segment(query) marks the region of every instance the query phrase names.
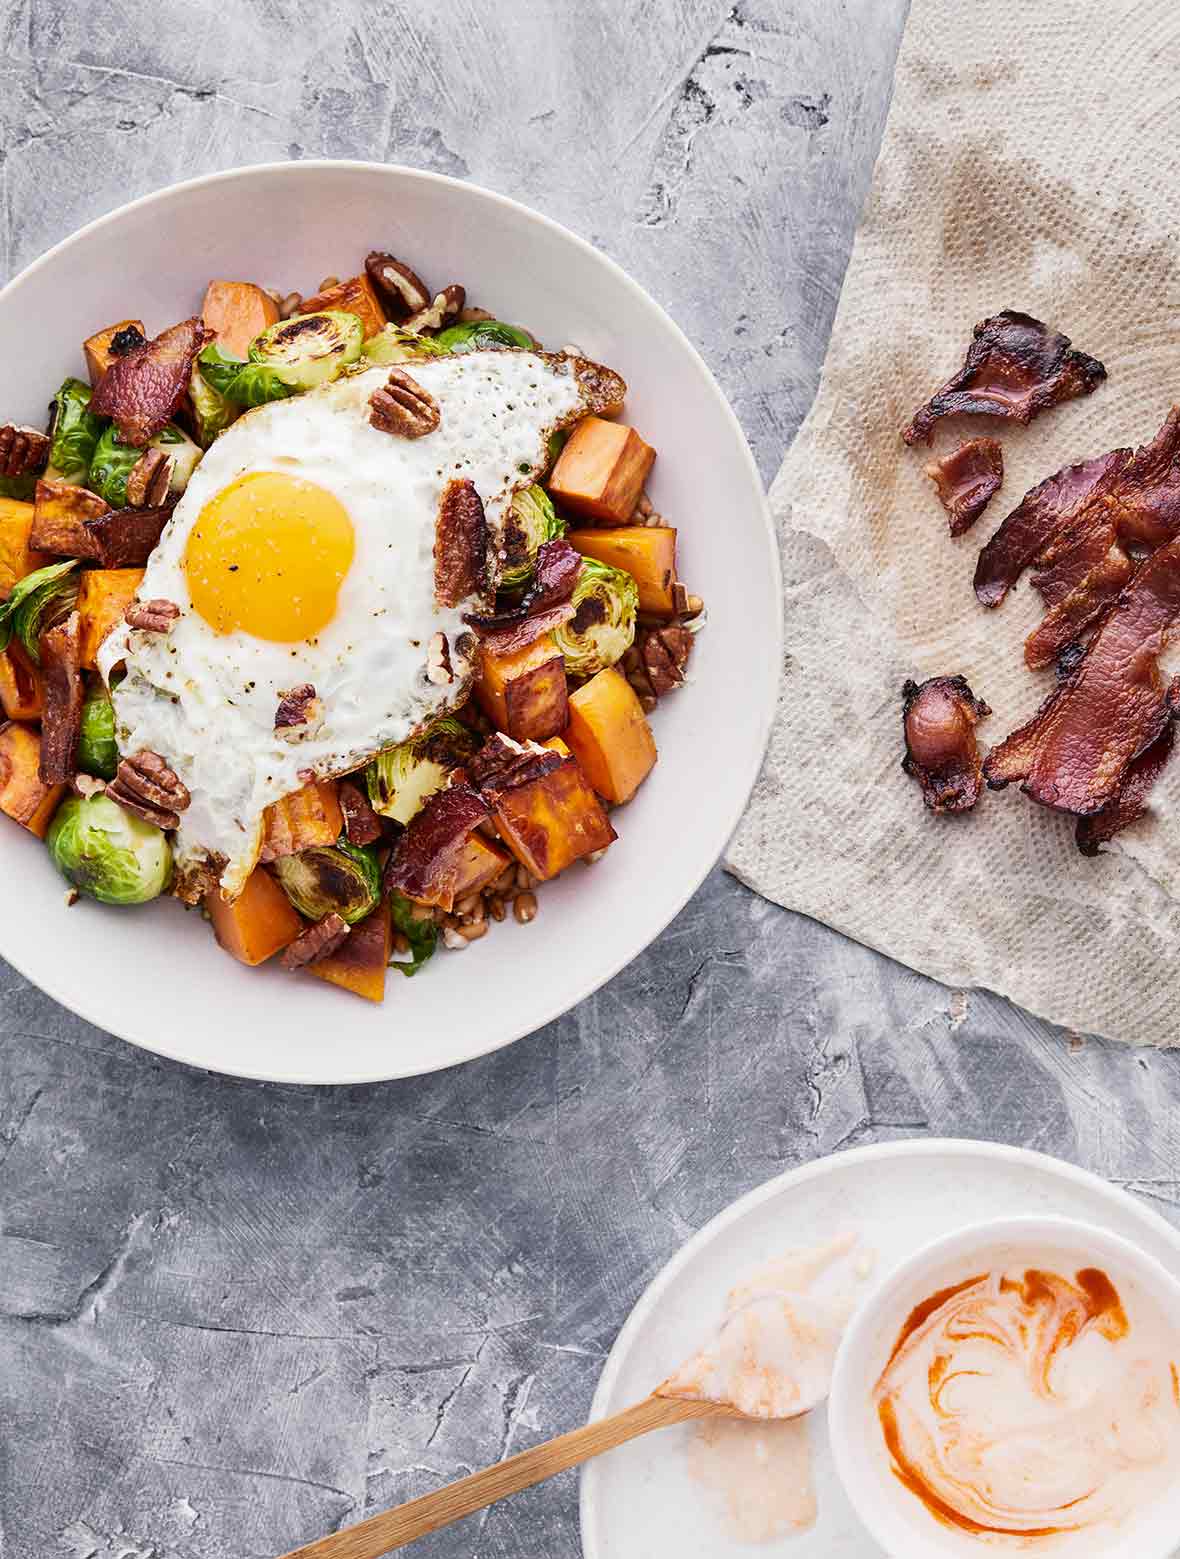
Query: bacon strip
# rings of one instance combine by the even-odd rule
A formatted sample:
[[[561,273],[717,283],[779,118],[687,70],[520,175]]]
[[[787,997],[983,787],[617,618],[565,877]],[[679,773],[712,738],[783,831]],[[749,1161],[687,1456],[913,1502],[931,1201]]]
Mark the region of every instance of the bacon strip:
[[[440,605],[453,608],[472,595],[481,595],[487,586],[488,536],[484,506],[472,480],[456,480],[449,481],[443,494],[437,518],[434,552],[435,595]]]
[[[384,889],[398,892],[415,901],[437,906],[448,912],[452,909],[463,849],[472,830],[489,816],[488,804],[468,785],[453,785],[429,800],[400,836],[385,868]]]
[[[940,501],[948,515],[950,535],[959,536],[973,525],[1001,485],[1003,477],[1003,459],[1001,445],[994,438],[982,437],[965,442],[942,459],[928,463],[924,470],[935,485]]]
[[[94,541],[94,555],[103,568],[140,567],[145,565],[173,511],[175,501],[159,507],[146,509],[126,508],[107,512],[96,519],[85,521],[85,529]]]
[[[1117,797],[1097,812],[1077,819],[1075,838],[1079,851],[1088,856],[1098,855],[1100,844],[1106,843],[1139,819],[1146,812],[1149,795],[1172,754],[1174,743],[1175,721],[1170,719],[1160,736],[1130,764]]]
[[[974,806],[982,793],[982,770],[974,726],[991,712],[987,704],[977,699],[963,676],[931,678],[920,685],[908,680],[903,687],[903,726],[906,748],[901,768],[919,781],[926,806],[937,814],[965,812]]]
[[[81,666],[81,632],[79,615],[75,610],[63,622],[41,633],[39,644],[44,690],[39,777],[44,784],[66,783],[77,773],[77,753],[81,730],[84,690]]]
[[[168,423],[180,405],[189,387],[193,363],[199,351],[213,335],[196,316],[164,330],[159,336],[115,359],[104,373],[92,395],[89,408],[94,413],[114,419],[122,442],[141,448]]]
[[[1026,425],[1040,412],[1066,400],[1091,393],[1107,375],[1101,361],[1071,349],[1070,339],[1027,314],[1006,310],[977,324],[962,367],[914,415],[901,435],[907,444],[930,440],[935,422],[944,416],[980,414],[1009,418]]]
[[[478,632],[486,646],[498,653],[522,648],[575,614],[569,602],[582,570],[583,558],[564,537],[541,543],[537,552],[533,582],[518,604],[491,615],[466,614],[463,620]]]

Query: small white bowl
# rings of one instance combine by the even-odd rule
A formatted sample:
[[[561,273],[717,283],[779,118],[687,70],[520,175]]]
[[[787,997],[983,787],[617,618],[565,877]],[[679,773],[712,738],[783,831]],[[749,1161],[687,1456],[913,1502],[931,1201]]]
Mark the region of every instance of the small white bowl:
[[[1180,1283],[1140,1248],[1100,1227],[1063,1218],[1017,1217],[978,1223],[928,1245],[897,1267],[862,1303],[843,1337],[834,1370],[828,1414],[832,1451],[841,1482],[861,1521],[886,1553],[897,1559],[960,1559],[1010,1551],[1092,1559],[1171,1559],[1180,1545],[1180,1478],[1167,1494],[1141,1510],[1108,1540],[1091,1534],[1015,1544],[978,1539],[943,1527],[892,1473],[872,1394],[907,1318],[928,1296],[980,1272],[1024,1264],[1069,1273],[1093,1265],[1109,1273],[1131,1315],[1146,1305],[1175,1320],[1180,1354]]]

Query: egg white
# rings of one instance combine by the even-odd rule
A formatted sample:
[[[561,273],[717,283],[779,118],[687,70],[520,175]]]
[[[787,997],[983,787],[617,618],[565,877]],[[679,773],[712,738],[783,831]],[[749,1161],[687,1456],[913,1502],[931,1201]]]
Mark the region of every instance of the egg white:
[[[412,732],[464,693],[469,667],[452,685],[436,686],[426,678],[426,646],[440,629],[453,647],[464,631],[461,611],[438,608],[433,595],[433,551],[440,498],[450,479],[471,478],[481,496],[493,536],[497,536],[513,494],[545,468],[548,433],[573,419],[580,404],[580,387],[566,364],[522,352],[478,352],[414,363],[411,372],[440,405],[440,427],[413,441],[378,431],[368,423],[368,397],[389,375],[382,367],[249,412],[223,433],[202,459],[147,565],[138,600],[168,599],[181,610],[166,636],[121,626],[107,638],[98,657],[103,677],[124,662],[127,675],[112,688],[118,745],[125,755],[146,749],[164,756],[191,793],[174,842],[181,870],[219,854],[227,859],[221,890],[231,898],[239,892],[258,856],[264,808],[316,776],[347,772]],[[355,556],[342,585],[334,618],[314,639],[288,644],[266,642],[240,631],[220,636],[193,608],[183,564],[188,535],[206,503],[241,476],[257,471],[282,472],[330,490],[348,512],[355,531]],[[275,711],[284,691],[312,682],[324,708],[316,733],[293,744],[274,735]]]

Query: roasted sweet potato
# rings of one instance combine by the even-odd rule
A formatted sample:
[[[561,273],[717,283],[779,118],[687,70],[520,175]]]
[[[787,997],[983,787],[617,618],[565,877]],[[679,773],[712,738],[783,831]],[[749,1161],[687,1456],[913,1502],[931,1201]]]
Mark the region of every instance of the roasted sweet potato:
[[[560,736],[555,736],[544,741],[540,745],[559,754],[564,757],[571,756],[570,749],[564,740]]]
[[[480,706],[496,728],[518,740],[543,740],[563,730],[567,716],[567,689],[564,660],[551,635],[545,634],[521,650],[498,654],[485,647],[481,651],[479,672],[474,691]]]
[[[336,780],[322,780],[310,784],[268,807],[264,815],[264,828],[260,860],[267,862],[313,847],[334,844],[341,835],[343,818],[337,795]]]
[[[68,557],[91,558],[98,556],[98,547],[94,536],[87,528],[86,521],[97,519],[111,512],[110,507],[103,499],[85,489],[72,484],[51,480],[40,479],[36,486],[34,513],[28,543],[36,550]]]
[[[77,607],[81,623],[81,644],[82,666],[88,669],[95,669],[97,651],[108,634],[122,619],[145,575],[142,568],[120,569],[89,569],[80,574]]]
[[[142,337],[144,328],[141,320],[128,319],[109,326],[89,337],[83,344],[83,349],[91,385],[95,387],[115,357],[110,348],[111,341],[119,333],[130,328],[136,329]]]
[[[633,687],[619,671],[612,667],[599,672],[569,697],[569,723],[564,737],[591,787],[601,796],[615,804],[629,800],[657,762],[655,739]]]
[[[371,338],[385,327],[386,317],[368,277],[362,273],[303,300],[300,313],[310,313],[325,310],[339,310],[355,314],[362,320],[365,340]]]
[[[12,499],[0,498],[0,600],[6,599],[15,583],[29,573],[49,562],[50,558],[30,547],[30,537],[35,513],[34,504]]]
[[[579,858],[606,847],[617,837],[599,800],[586,781],[577,762],[571,758],[537,779],[496,793],[492,815],[503,839],[519,862],[540,880],[550,879]]]
[[[201,316],[206,327],[213,331],[220,346],[234,356],[245,358],[255,337],[280,319],[279,307],[267,293],[253,283],[213,280],[208,285],[201,308]]]
[[[454,900],[457,901],[473,893],[478,893],[496,879],[511,862],[508,854],[479,832],[473,832],[468,838],[459,861],[458,872],[454,886]]]
[[[673,588],[677,578],[676,552],[677,530],[672,527],[621,526],[608,529],[583,529],[570,532],[567,539],[578,552],[611,567],[626,571],[634,578],[638,587],[640,612],[671,617],[675,611]]]
[[[657,452],[630,427],[592,416],[583,420],[574,429],[556,463],[547,486],[558,505],[602,523],[623,525],[631,519]]]
[[[20,645],[14,641],[0,656],[0,706],[9,720],[32,720],[41,718],[44,706],[44,689],[40,673],[29,661]]]
[[[217,939],[221,946],[239,961],[251,966],[260,964],[288,945],[301,933],[305,924],[293,908],[277,882],[263,868],[256,868],[247,879],[241,894],[232,902],[227,902],[216,887],[207,892],[205,902]]]
[[[354,926],[335,952],[305,967],[305,972],[335,984],[373,1002],[380,1003],[384,999],[387,969],[392,955],[392,930],[388,901],[384,900],[371,914]]]
[[[28,725],[11,722],[0,727],[0,810],[41,839],[45,836],[54,812],[65,790],[61,784],[44,784],[39,777],[40,755],[40,739],[38,733]]]

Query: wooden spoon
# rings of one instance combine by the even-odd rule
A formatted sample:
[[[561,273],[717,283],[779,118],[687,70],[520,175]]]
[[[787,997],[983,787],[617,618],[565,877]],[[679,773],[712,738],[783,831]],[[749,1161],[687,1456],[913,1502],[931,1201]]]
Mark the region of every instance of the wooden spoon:
[[[281,1559],[376,1559],[471,1514],[484,1507],[656,1429],[711,1416],[736,1417],[735,1409],[712,1402],[652,1395],[624,1411],[565,1434],[513,1456],[493,1466],[289,1552]]]

